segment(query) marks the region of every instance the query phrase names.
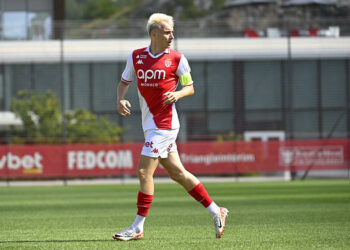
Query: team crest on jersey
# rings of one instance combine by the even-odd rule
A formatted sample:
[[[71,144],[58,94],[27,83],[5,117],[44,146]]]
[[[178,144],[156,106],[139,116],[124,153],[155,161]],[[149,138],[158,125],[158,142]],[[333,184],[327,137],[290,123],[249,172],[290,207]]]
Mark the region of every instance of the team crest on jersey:
[[[166,59],[165,61],[165,65],[168,69],[170,67],[172,63],[171,59]]]

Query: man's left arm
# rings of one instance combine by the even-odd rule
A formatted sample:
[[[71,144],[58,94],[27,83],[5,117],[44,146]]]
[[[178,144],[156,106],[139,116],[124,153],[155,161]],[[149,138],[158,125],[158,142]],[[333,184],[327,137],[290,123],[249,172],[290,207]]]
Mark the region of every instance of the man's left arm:
[[[176,73],[179,77],[179,81],[182,87],[182,89],[178,91],[172,92],[168,92],[164,94],[164,104],[171,104],[177,102],[179,99],[193,95],[194,93],[193,81],[191,75],[191,70],[188,62],[185,56],[181,54],[181,57]]]
[[[194,89],[193,84],[188,85],[184,86],[183,86],[181,90],[173,92],[166,92],[164,95],[164,104],[171,104],[177,102],[179,99],[190,96],[194,94]]]

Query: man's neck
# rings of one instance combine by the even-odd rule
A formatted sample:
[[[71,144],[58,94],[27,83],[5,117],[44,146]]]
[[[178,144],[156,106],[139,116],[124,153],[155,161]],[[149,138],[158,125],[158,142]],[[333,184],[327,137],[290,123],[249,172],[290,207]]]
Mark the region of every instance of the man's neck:
[[[161,53],[165,51],[167,48],[156,46],[158,45],[154,44],[151,43],[150,47],[150,51],[152,55],[156,56]]]

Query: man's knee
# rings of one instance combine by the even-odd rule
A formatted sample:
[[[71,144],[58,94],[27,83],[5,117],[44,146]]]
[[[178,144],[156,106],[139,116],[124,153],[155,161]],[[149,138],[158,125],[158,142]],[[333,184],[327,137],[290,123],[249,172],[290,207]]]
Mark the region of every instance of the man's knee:
[[[153,178],[153,174],[151,173],[145,169],[138,169],[137,171],[137,175],[140,181],[147,181]]]

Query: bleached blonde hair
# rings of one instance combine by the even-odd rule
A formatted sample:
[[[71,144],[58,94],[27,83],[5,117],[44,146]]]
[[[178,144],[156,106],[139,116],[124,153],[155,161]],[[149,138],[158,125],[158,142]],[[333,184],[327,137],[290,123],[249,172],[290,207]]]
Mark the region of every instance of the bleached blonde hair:
[[[149,17],[146,28],[149,35],[154,28],[161,29],[162,27],[162,23],[164,22],[168,24],[172,27],[174,27],[174,22],[173,17],[162,13],[154,13]]]

